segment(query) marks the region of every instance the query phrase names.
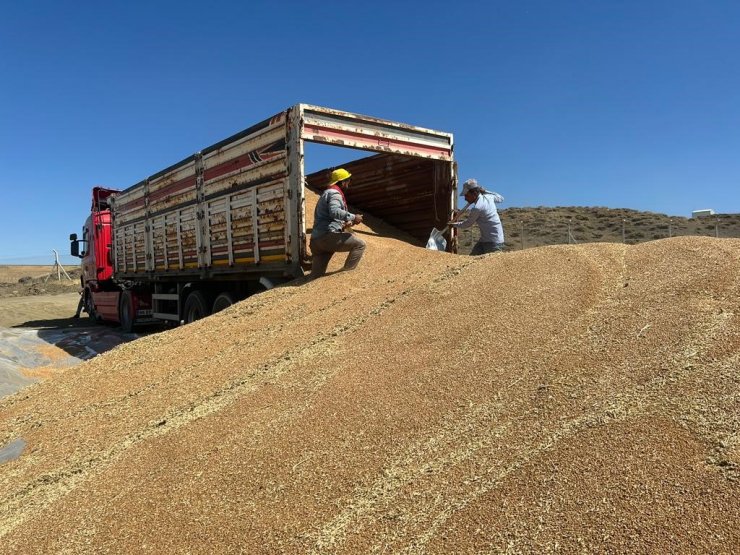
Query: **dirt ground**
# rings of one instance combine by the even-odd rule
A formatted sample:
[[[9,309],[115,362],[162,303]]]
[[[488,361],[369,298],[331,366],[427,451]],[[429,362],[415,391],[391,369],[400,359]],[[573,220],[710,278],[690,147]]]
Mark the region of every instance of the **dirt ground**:
[[[24,266],[0,265],[0,298],[11,297],[21,297],[45,295],[74,292],[80,290],[80,268],[65,268],[71,280],[62,273],[60,278],[51,266]]]
[[[30,327],[48,327],[58,325],[64,325],[68,327],[74,327],[82,325],[90,325],[86,316],[76,320],[72,318],[76,310],[80,296],[74,287],[74,291],[57,294],[47,294],[0,297],[0,327],[12,327],[23,325]],[[62,320],[70,320],[67,322],[59,322]]]

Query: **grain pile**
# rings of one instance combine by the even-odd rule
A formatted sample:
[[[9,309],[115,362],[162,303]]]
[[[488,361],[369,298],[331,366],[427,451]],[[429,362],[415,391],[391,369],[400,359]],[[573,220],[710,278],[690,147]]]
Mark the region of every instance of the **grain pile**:
[[[740,549],[740,436],[740,311],[739,240],[678,238],[631,246],[604,244],[552,247],[474,258],[426,251],[362,227],[369,248],[359,270],[268,291],[204,321],[132,342],[0,403],[0,447],[20,438],[27,443],[21,456],[0,466],[0,552],[243,553],[701,552],[732,553]]]

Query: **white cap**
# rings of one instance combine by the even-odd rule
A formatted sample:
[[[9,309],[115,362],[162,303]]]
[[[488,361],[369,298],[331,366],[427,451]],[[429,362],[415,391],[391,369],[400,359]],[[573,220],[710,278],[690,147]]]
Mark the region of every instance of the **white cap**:
[[[469,192],[475,190],[482,190],[482,187],[478,183],[476,179],[472,178],[464,181],[463,187],[462,194],[465,195]]]

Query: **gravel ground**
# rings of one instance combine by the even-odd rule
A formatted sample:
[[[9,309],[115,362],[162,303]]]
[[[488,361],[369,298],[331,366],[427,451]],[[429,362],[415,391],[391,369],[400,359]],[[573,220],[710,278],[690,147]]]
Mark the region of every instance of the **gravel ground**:
[[[359,270],[308,282],[302,280],[251,298],[208,319],[122,345],[55,378],[0,401],[0,445],[24,445],[22,454],[0,466],[0,553],[483,553],[737,553],[740,549],[740,370],[740,239],[676,238],[636,245],[596,244],[550,247],[473,258],[428,251],[389,237],[390,229],[373,223],[358,230],[369,245]]]

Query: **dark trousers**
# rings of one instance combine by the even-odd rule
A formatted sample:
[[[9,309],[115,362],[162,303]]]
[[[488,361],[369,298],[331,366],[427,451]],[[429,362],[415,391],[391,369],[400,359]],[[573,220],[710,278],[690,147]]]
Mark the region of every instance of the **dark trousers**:
[[[470,252],[470,256],[476,256],[490,253],[503,251],[504,243],[484,242],[478,241]]]
[[[312,263],[311,278],[314,279],[325,275],[327,267],[334,253],[339,252],[350,252],[344,264],[344,270],[352,270],[356,268],[364,253],[366,246],[365,242],[354,234],[346,232],[338,233],[330,232],[316,238],[312,237],[310,241],[310,246],[312,254]]]

